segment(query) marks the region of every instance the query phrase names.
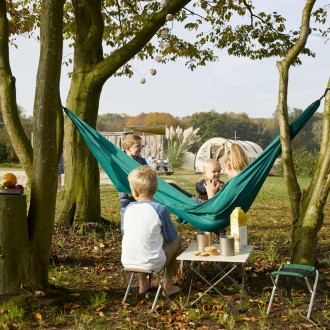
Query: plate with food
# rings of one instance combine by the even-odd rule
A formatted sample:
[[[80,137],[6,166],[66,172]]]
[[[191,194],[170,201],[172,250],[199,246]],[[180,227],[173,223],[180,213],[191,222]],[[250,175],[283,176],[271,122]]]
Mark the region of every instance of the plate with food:
[[[22,185],[18,184],[17,183],[17,179],[15,175],[11,173],[5,173],[2,178],[4,181],[0,183],[0,194],[9,195],[19,195],[23,194],[24,190],[24,188]]]

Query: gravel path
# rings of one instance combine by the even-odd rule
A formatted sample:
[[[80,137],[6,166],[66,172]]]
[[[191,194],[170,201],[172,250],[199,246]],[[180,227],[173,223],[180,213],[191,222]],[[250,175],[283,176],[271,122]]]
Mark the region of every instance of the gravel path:
[[[2,178],[3,174],[10,172],[16,175],[18,184],[20,184],[24,186],[26,185],[27,179],[25,172],[23,170],[11,169],[0,169],[0,180],[2,183]],[[112,184],[112,183],[108,177],[104,172],[101,172],[100,175],[100,184],[103,185],[107,185]],[[65,179],[65,174],[63,174],[62,179],[62,185]]]

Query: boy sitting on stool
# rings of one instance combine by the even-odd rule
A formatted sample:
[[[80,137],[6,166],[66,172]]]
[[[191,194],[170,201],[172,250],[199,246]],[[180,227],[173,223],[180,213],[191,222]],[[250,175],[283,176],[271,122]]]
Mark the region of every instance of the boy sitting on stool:
[[[176,258],[180,252],[181,240],[170,218],[170,213],[164,205],[154,202],[153,197],[157,189],[158,184],[156,171],[148,166],[140,166],[132,171],[129,175],[128,178],[132,195],[136,201],[129,204],[124,212],[123,227],[122,254],[121,259],[123,266],[127,268],[149,269],[158,272],[165,266],[163,285],[165,291],[163,294],[169,296],[174,294],[180,292],[180,287],[172,285],[172,278],[176,275],[177,269],[177,263]],[[147,292],[149,288],[149,283],[146,274],[139,273],[139,293],[143,294]]]

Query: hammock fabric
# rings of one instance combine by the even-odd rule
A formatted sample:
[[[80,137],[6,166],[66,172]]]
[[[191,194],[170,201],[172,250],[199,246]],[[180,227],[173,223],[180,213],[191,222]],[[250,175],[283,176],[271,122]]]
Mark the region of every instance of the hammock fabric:
[[[217,231],[224,228],[229,225],[231,212],[239,205],[246,213],[252,204],[281,150],[280,137],[278,136],[254,161],[241,172],[229,181],[224,188],[220,191],[212,198],[202,203],[197,203],[170,185],[160,178],[158,178],[158,188],[154,198],[158,202],[166,205],[170,211],[185,222],[189,223],[200,230],[211,231]],[[91,151],[118,190],[129,194],[130,190],[127,178],[129,172],[140,165],[135,160],[128,156],[116,146],[106,139],[68,109],[63,108],[82,136]],[[313,103],[299,115],[290,126],[291,139],[293,139],[317,110],[320,104],[321,98]]]

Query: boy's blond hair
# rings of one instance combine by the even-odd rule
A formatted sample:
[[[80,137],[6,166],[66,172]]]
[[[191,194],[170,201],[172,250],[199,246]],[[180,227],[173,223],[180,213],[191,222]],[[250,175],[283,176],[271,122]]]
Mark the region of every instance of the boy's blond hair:
[[[219,162],[220,161],[218,161],[214,159],[207,159],[203,164],[203,171],[204,171],[208,168],[217,166],[218,167],[220,168],[220,172],[221,170],[221,166]]]
[[[229,161],[232,165],[233,169],[237,172],[241,172],[244,168],[248,166],[249,162],[249,161],[245,153],[241,147],[237,144],[233,143],[234,144],[231,144],[230,148],[226,153],[225,151],[224,160],[225,163]]]
[[[142,140],[140,136],[139,135],[131,134],[126,134],[122,139],[122,148],[125,150],[130,147],[131,147],[136,143],[141,141]]]
[[[157,175],[155,170],[150,167],[146,165],[145,165],[138,167],[131,171],[128,176],[128,180],[131,187],[135,189],[142,197],[153,196],[156,192],[158,186]]]

